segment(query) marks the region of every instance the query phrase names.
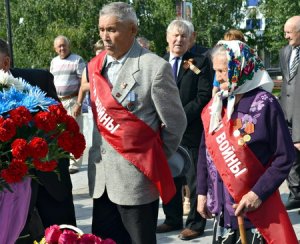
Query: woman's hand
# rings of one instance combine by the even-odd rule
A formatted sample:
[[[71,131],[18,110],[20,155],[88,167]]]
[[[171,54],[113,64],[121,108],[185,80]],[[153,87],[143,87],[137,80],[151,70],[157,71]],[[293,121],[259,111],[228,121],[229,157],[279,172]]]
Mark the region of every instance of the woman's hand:
[[[238,216],[244,214],[242,213],[250,212],[255,210],[260,206],[262,202],[256,194],[252,191],[250,191],[242,197],[242,198],[238,204],[234,204],[233,207],[235,210],[235,215]]]
[[[204,195],[198,195],[197,208],[197,210],[202,217],[208,219],[208,218],[212,218],[212,214],[209,211],[207,207],[207,197]]]

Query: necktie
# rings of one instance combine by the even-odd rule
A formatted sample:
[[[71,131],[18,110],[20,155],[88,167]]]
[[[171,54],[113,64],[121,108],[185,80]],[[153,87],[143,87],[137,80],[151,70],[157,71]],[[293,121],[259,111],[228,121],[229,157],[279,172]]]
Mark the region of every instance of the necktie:
[[[296,54],[292,63],[290,70],[290,79],[294,78],[294,77],[296,74],[297,69],[299,64],[300,58],[300,46],[299,46],[297,47],[296,48]]]
[[[176,82],[177,80],[177,75],[178,65],[179,57],[175,57],[175,61],[172,67],[173,68],[173,72],[175,80]]]

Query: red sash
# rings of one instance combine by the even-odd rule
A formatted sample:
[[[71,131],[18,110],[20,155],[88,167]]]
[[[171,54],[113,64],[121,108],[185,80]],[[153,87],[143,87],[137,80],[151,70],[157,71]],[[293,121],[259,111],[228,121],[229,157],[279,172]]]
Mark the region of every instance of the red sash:
[[[119,153],[127,160],[137,167],[157,188],[164,203],[168,203],[175,194],[176,190],[162,145],[162,143],[159,132],[156,132],[144,122],[131,113],[115,100],[111,94],[111,90],[105,78],[101,75],[101,71],[106,54],[106,52],[102,52],[89,62],[88,67],[90,82],[90,87],[91,105],[93,113],[98,129],[107,142]]]
[[[262,174],[264,173],[265,169],[247,145],[239,146],[237,142],[239,138],[233,136],[233,123],[231,120],[227,123],[226,112],[224,108],[223,113],[224,115],[222,121],[223,122],[219,129],[214,134],[209,134],[210,110],[211,102],[203,110],[201,117],[203,122],[206,142],[206,146],[221,177],[229,192],[237,204],[241,200],[242,196],[249,192]],[[279,191],[275,191],[266,201],[264,201],[258,209],[252,212],[248,212],[247,216],[263,236],[268,243],[279,244],[294,244],[298,243],[293,227],[280,197]]]

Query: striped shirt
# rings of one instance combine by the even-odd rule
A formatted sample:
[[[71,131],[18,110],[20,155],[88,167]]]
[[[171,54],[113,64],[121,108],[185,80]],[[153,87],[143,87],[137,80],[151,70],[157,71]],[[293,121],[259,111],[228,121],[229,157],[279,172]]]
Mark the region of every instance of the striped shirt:
[[[67,96],[75,93],[79,91],[81,80],[82,73],[86,65],[85,62],[81,56],[71,53],[66,59],[62,59],[58,56],[52,59],[51,63],[50,70],[54,77],[54,82],[58,96]]]

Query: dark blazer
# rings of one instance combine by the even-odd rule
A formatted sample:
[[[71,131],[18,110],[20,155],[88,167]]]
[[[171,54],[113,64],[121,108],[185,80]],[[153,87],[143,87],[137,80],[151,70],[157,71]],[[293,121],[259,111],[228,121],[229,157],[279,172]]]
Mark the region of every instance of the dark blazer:
[[[282,85],[281,94],[279,100],[287,120],[291,123],[292,129],[292,138],[294,143],[300,142],[300,95],[299,97],[300,91],[300,65],[298,65],[297,73],[293,79],[290,79],[289,74],[289,66],[290,58],[292,51],[292,46],[288,45],[280,50],[280,65],[283,78]],[[292,118],[287,118],[287,114],[292,114]],[[290,110],[290,113],[287,111]]]
[[[59,161],[58,167],[60,175],[61,180],[59,180],[56,173],[47,173],[39,171],[36,171],[36,175],[38,176],[39,180],[53,198],[54,198],[58,201],[64,200],[69,194],[72,189],[72,185],[68,169],[69,165],[69,159],[64,159]],[[49,71],[41,69],[25,69],[15,68],[10,70],[14,77],[21,77],[33,86],[37,86],[47,94],[47,96],[51,97],[58,101],[59,101],[54,84],[53,79],[53,75]]]
[[[208,56],[209,54],[210,49],[206,47],[204,47],[196,43],[189,49],[189,52],[195,55],[203,55]]]
[[[186,114],[188,124],[182,139],[181,145],[196,148],[200,147],[199,146],[203,128],[202,122],[200,117],[202,110],[210,100],[212,92],[213,77],[214,75],[211,71],[210,63],[208,57],[201,55],[195,55],[187,51],[183,56],[177,79],[177,85],[179,89],[180,98]],[[189,69],[183,69],[183,60],[194,59],[194,65],[202,71],[198,75]],[[169,53],[164,58],[169,62]]]

